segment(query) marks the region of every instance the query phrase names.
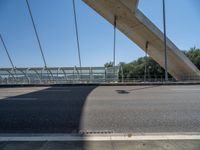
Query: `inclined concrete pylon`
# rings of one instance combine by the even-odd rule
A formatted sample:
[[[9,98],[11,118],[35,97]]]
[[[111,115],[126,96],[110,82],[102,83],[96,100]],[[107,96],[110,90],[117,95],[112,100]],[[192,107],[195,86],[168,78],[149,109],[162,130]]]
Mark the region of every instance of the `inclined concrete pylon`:
[[[164,68],[165,64],[164,59],[164,35],[137,7],[139,0],[82,0],[87,4],[107,20],[112,24],[114,24],[114,19],[117,15],[117,22],[116,27],[130,39],[135,43],[142,49],[145,51],[145,46],[147,41],[149,42],[148,49],[147,53],[158,63]],[[167,38],[167,60],[168,72],[177,80],[186,80],[198,77],[200,77],[200,72],[197,68],[178,48],[174,43]]]

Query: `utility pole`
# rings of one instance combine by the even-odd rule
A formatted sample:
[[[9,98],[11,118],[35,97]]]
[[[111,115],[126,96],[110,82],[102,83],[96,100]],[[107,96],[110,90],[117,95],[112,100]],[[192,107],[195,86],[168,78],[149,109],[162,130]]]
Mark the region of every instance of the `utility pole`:
[[[165,65],[164,63],[165,67],[165,81],[168,81],[168,73],[167,58],[167,43],[166,39],[167,41],[166,34],[166,21],[165,6],[165,0],[163,0],[163,20],[164,34],[164,61]]]

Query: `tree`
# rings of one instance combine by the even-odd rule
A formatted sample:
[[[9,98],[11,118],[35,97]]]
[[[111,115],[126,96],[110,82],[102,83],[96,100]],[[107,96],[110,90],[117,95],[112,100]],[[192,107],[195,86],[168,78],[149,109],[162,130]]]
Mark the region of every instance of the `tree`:
[[[123,71],[121,69],[119,72],[119,79],[122,79],[122,75],[124,79],[137,78],[144,78],[145,74],[145,63],[146,59],[145,57],[141,57],[136,60],[126,64],[126,63],[123,62],[119,63],[119,67],[120,65],[123,69]],[[150,57],[147,57],[147,70],[146,77],[149,78],[164,78],[164,73],[165,75],[164,69],[154,60]],[[200,68],[200,50],[194,47],[187,51],[183,51],[184,54],[196,65],[199,70]],[[112,67],[114,63],[110,62],[105,64],[105,67]],[[173,78],[172,77],[169,73],[169,78]],[[123,73],[123,76],[122,74]]]
[[[109,68],[109,67],[113,67],[113,62],[112,61],[107,63],[106,64],[105,62],[104,67]]]
[[[195,47],[192,48],[188,51],[184,51],[185,55],[189,58],[198,69],[200,69],[200,49],[198,49]]]
[[[141,78],[143,79],[145,75],[145,63],[146,59],[145,57],[141,57],[136,60],[132,62],[127,64],[123,64],[122,66],[123,70],[123,76],[125,79],[128,78]],[[147,57],[147,68],[146,77],[149,78],[164,78],[164,69],[156,62],[150,57]],[[122,76],[122,71],[120,71],[119,73],[119,77],[121,80]]]

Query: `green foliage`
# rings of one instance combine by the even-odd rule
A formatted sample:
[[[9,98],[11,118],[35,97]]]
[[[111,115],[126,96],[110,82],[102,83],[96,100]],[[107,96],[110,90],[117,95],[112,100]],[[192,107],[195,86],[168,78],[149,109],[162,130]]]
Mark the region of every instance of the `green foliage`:
[[[147,66],[146,73],[146,77],[149,78],[164,78],[164,73],[165,73],[163,68],[155,61],[150,57],[144,58],[146,57],[141,57],[136,60],[132,62],[125,64],[127,63],[122,62],[118,65],[122,66],[123,70],[123,75],[124,79],[129,78],[133,78],[144,77],[145,73],[145,61],[146,63],[146,68]],[[188,51],[184,51],[183,53],[196,65],[199,70],[200,68],[200,49],[196,49],[195,47],[193,48],[192,48]],[[122,78],[122,71],[120,70],[119,74],[119,78]],[[111,63],[111,62],[106,64],[109,66]],[[169,77],[172,77],[170,74]]]
[[[104,67],[109,68],[109,67],[113,67],[113,62],[109,62],[105,64],[104,63]]]
[[[194,63],[194,66],[195,64],[197,68],[200,69],[200,49],[198,49],[194,47],[192,48],[188,51],[186,51],[184,52],[187,57]]]
[[[164,75],[164,69],[150,57],[144,58],[146,57],[142,57],[137,60],[127,64],[123,63],[123,65],[121,65],[123,69],[123,72],[124,78],[131,78],[144,77],[145,73],[145,62],[146,64],[146,77],[149,78],[162,78]],[[120,71],[119,76],[121,79],[122,77],[122,71]]]

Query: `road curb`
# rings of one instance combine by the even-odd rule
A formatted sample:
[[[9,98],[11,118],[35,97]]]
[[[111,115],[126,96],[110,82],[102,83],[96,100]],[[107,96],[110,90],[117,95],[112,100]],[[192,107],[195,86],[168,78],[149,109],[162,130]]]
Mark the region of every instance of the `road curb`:
[[[167,134],[122,134],[104,134],[90,135],[70,134],[1,134],[0,137],[0,142],[2,141],[6,142],[11,141],[149,141],[168,140],[200,140],[200,133],[190,134],[192,133],[173,134],[169,134],[171,133]]]
[[[0,88],[4,88],[21,87],[44,87],[49,86],[53,87],[60,86],[145,86],[162,85],[167,85],[165,86],[170,85],[200,85],[200,82],[147,82],[149,83],[145,82],[147,83],[85,83],[69,84],[8,84],[0,85]]]

